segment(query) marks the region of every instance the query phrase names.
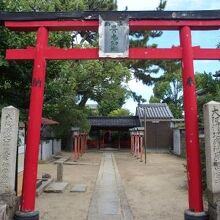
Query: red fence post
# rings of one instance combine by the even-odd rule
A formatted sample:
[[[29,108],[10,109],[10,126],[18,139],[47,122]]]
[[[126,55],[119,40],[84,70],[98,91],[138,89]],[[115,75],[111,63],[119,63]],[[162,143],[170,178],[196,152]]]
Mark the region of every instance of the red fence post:
[[[131,141],[131,154],[133,154],[133,132],[130,133]]]
[[[137,142],[136,137],[136,132],[134,132],[134,156],[136,156],[136,140]]]
[[[80,133],[80,143],[79,154],[80,158],[82,156],[83,142],[83,135],[84,134]]]
[[[46,28],[40,27],[37,33],[37,41],[33,72],[31,88],[31,92],[29,114],[28,120],[27,141],[24,165],[24,172],[22,192],[21,207],[21,212],[26,213],[34,212],[35,206],[36,183],[37,175],[38,155],[40,139],[41,122],[42,114],[43,102],[44,90],[46,67],[46,61],[44,57],[43,49],[47,47],[48,39],[48,32]],[[36,216],[40,214],[36,212]]]
[[[196,92],[196,87],[194,74],[193,59],[193,54],[191,38],[191,31],[190,27],[186,26],[180,29],[180,38],[182,49],[182,75],[183,87],[184,101],[185,123],[186,134],[185,137],[186,144],[187,164],[188,188],[189,206],[189,210],[185,212],[185,219],[191,219],[189,216],[195,215],[193,213],[203,212],[202,186],[201,177],[200,149],[199,148],[198,125],[198,118]],[[198,219],[204,219],[203,217]],[[186,212],[192,213],[190,214]]]
[[[80,155],[80,146],[81,142],[80,138],[80,134],[78,134],[77,139],[78,139],[77,144],[77,161],[79,159]]]
[[[87,140],[88,142],[88,133],[86,133],[85,142],[85,151],[89,150],[88,149]]]
[[[83,133],[82,138],[83,139],[82,144],[83,142],[82,149],[82,156],[85,152],[85,133]]]
[[[143,135],[141,132],[140,137],[140,160],[142,163],[143,159]]]
[[[134,156],[134,152],[135,138],[134,133],[132,131],[132,153]]]
[[[139,158],[138,157],[138,136],[136,131],[135,133],[135,157]]]
[[[140,133],[138,130],[137,135],[137,140],[138,138],[137,144],[138,142],[137,149],[137,159],[140,159]]]
[[[76,133],[74,131],[74,161],[78,160],[77,159],[77,153],[78,141],[78,137]]]

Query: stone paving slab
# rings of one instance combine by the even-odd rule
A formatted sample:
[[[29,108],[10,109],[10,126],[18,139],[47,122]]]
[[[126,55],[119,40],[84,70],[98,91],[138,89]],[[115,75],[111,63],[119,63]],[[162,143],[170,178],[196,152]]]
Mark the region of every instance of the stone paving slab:
[[[59,163],[63,163],[71,158],[70,156],[66,157],[62,157],[59,159],[53,162],[56,164]]]
[[[116,162],[112,153],[104,153],[102,159],[98,176],[89,209],[88,216],[88,220],[133,220],[133,216],[129,206],[127,200],[121,181]]]
[[[75,161],[77,162],[66,161],[62,164],[69,165],[84,165],[93,166],[97,166],[100,164],[97,163],[93,163],[83,162],[79,162]]]
[[[85,192],[87,187],[87,185],[85,184],[78,184],[74,185],[74,187],[69,191],[72,192]]]
[[[36,190],[36,195],[39,196],[50,183],[51,185],[51,183],[53,180],[53,178],[50,178],[44,181],[42,181],[42,183]]]
[[[64,191],[68,184],[67,182],[52,182],[44,191],[44,192],[51,193],[62,193]]]

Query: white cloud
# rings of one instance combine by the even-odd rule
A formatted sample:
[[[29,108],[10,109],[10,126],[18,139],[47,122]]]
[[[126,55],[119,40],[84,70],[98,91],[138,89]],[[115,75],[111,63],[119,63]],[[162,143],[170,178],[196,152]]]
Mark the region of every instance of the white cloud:
[[[127,5],[128,9],[128,10],[132,11],[133,10],[152,10],[156,9],[156,8],[158,5],[159,1],[157,0],[134,0],[136,1],[132,0],[118,0],[118,10],[124,10]]]
[[[220,9],[220,1],[218,0],[208,0],[210,1],[204,0],[168,0],[166,10],[201,10],[216,9]],[[128,6],[128,10],[155,10],[159,3],[159,0],[118,0],[118,10],[124,10],[126,6]]]
[[[201,10],[216,9],[220,8],[220,1],[218,0],[208,0],[210,1],[204,0],[168,0],[166,10]]]

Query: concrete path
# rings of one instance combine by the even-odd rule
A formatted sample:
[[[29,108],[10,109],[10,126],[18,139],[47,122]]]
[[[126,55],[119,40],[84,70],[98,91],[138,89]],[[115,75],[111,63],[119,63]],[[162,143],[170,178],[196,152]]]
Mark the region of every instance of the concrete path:
[[[114,157],[113,153],[103,153],[103,155],[97,180],[94,192],[91,201],[88,213],[88,220],[133,220],[133,216],[130,209],[121,181],[118,169]]]

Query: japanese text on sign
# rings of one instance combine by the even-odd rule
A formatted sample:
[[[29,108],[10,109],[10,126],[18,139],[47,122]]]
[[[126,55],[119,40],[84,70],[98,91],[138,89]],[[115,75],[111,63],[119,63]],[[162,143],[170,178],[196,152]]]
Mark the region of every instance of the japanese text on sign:
[[[99,56],[102,57],[109,57],[113,58],[122,57],[128,57],[129,45],[129,30],[128,19],[122,20],[103,20],[101,16],[100,15],[99,36]]]

